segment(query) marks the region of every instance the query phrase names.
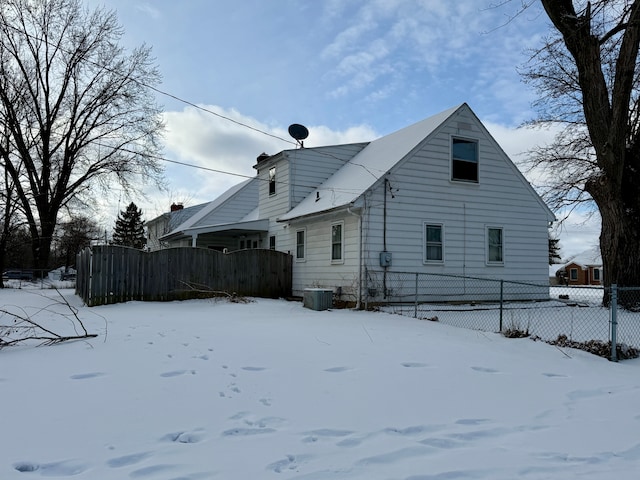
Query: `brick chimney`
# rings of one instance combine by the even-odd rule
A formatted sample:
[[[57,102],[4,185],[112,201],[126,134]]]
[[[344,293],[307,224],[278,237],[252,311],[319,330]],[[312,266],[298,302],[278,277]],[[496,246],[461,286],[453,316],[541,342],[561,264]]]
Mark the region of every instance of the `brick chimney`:
[[[257,162],[259,163],[271,157],[272,156],[264,152],[257,157]]]
[[[170,207],[170,211],[173,212],[181,210],[184,208],[183,204],[179,203],[178,204],[174,203],[172,203]]]

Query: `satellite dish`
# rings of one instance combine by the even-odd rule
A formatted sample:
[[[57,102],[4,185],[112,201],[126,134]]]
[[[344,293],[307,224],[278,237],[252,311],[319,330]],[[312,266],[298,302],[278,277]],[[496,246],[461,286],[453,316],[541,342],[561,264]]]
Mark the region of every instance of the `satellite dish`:
[[[307,138],[309,134],[308,129],[304,126],[300,124],[293,124],[289,126],[288,131],[291,137],[295,139],[301,147],[304,147],[303,140]]]

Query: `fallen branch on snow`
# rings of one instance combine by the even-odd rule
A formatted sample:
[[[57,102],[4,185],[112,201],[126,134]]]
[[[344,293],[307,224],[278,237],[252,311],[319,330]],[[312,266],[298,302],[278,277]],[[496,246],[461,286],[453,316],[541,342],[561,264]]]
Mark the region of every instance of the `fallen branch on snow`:
[[[75,308],[71,306],[61,293],[57,291],[61,299],[58,303],[66,306],[70,313],[64,314],[57,312],[52,312],[56,315],[61,315],[71,321],[74,329],[75,335],[64,335],[56,333],[51,329],[44,326],[39,322],[34,319],[35,315],[44,311],[48,311],[47,308],[40,309],[33,315],[29,315],[24,308],[18,307],[19,313],[0,308],[0,315],[9,317],[9,324],[0,323],[0,350],[2,348],[32,341],[38,342],[38,346],[52,345],[68,341],[79,340],[97,337],[97,334],[90,334],[79,317]],[[77,326],[81,328],[81,332],[78,331]]]

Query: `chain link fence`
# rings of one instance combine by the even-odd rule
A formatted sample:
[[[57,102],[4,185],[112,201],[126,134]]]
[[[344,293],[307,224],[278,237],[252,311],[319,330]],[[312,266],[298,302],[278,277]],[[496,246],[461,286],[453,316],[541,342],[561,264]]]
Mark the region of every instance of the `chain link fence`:
[[[515,282],[493,279],[436,274],[367,271],[366,303],[370,306],[378,306],[384,311],[439,322],[458,327],[493,332],[500,332],[509,337],[530,337],[561,346],[581,348],[615,360],[636,356],[640,347],[640,288],[612,287],[611,291],[598,287],[562,287],[522,282]]]

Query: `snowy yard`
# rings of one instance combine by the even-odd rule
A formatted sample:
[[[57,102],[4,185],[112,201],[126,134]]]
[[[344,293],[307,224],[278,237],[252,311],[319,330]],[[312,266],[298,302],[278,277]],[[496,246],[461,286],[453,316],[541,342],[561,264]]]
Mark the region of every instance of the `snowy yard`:
[[[640,469],[640,359],[614,363],[581,351],[559,348],[526,339],[515,339],[397,315],[345,310],[316,312],[303,308],[300,303],[259,299],[243,305],[203,300],[165,303],[130,303],[86,309],[70,289],[63,292],[97,339],[37,348],[28,346],[0,349],[0,396],[4,412],[0,440],[0,478],[25,480],[41,478],[185,480],[216,479],[376,479],[395,480],[632,478]],[[54,290],[0,290],[0,307],[6,310],[20,307],[53,328],[71,329],[69,320],[51,312],[65,310],[53,305]]]
[[[545,341],[551,341],[557,339],[559,335],[565,335],[568,339],[582,342],[592,340],[610,341],[610,310],[602,306],[603,290],[599,288],[587,287],[550,287],[550,301],[526,302],[505,302],[502,318],[503,331],[507,329],[515,329],[524,331]],[[462,304],[458,305],[432,303],[415,305],[391,305],[383,308],[384,311],[426,319],[437,318],[439,322],[458,327],[491,332],[500,332],[500,303],[480,303],[476,305]],[[640,313],[618,309],[617,314],[618,329],[617,334],[617,342],[640,349]],[[560,296],[566,296],[566,300],[561,300]]]

